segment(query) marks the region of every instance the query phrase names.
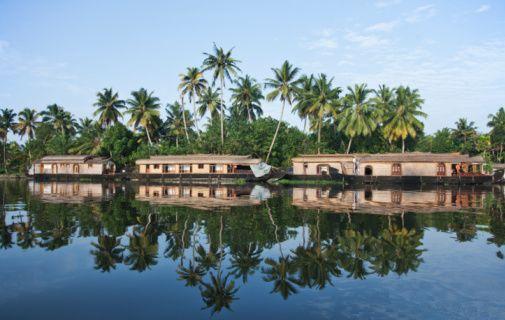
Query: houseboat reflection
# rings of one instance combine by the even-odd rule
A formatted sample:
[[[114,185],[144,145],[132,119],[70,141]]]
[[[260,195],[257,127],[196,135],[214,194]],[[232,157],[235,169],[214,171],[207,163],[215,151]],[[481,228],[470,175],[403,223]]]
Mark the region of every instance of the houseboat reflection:
[[[258,205],[261,201],[270,197],[270,191],[266,188],[258,185],[254,186],[233,186],[193,185],[139,185],[135,198],[139,200],[157,204],[183,206],[204,210],[209,210],[219,208]]]
[[[350,211],[378,214],[395,214],[407,212],[417,212],[424,213],[458,211],[464,209],[479,209],[483,208],[483,202],[487,191],[483,189],[437,189],[424,191],[388,190],[384,190],[368,188],[357,190],[339,190],[328,188],[293,188],[293,205],[303,209],[321,209],[330,211],[346,213]]]
[[[114,194],[116,190],[116,186],[114,184],[71,182],[65,182],[49,181],[45,182],[29,181],[28,184],[29,191],[35,196],[46,202],[63,203],[80,203],[92,201],[100,201],[108,198]]]

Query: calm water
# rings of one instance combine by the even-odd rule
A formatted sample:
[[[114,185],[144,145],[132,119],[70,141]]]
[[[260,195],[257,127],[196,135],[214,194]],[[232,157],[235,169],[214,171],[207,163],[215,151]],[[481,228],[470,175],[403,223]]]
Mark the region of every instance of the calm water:
[[[505,225],[503,191],[497,188],[411,191],[403,190],[344,190],[321,188],[267,188],[260,186],[242,186],[238,187],[110,185],[87,183],[52,183],[0,182],[0,194],[4,209],[0,221],[0,307],[2,319],[116,319],[167,319],[308,319],[505,319],[505,263],[504,259]]]

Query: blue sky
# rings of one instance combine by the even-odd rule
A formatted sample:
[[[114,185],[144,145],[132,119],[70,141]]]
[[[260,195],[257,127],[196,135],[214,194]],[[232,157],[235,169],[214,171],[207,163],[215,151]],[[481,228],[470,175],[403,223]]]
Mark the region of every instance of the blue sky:
[[[178,75],[190,66],[200,66],[205,51],[211,50],[213,41],[225,48],[233,48],[244,74],[250,74],[260,82],[271,75],[271,67],[279,66],[286,58],[305,73],[325,73],[334,78],[334,84],[345,88],[349,84],[365,82],[373,88],[382,83],[394,86],[402,84],[418,88],[425,99],[424,111],[429,114],[425,130],[430,133],[444,126],[451,126],[461,116],[475,121],[480,130],[486,130],[487,115],[505,104],[505,1],[421,1],[399,0],[333,1],[175,1],[17,1],[0,0],[0,106],[19,110],[27,106],[40,110],[52,103],[59,103],[78,117],[91,116],[96,92],[105,87],[113,87],[125,99],[132,90],[142,87],[155,91],[164,104],[177,100]],[[277,117],[280,109],[278,103],[264,103],[265,114]],[[288,113],[286,119],[293,124],[301,125],[296,116]]]

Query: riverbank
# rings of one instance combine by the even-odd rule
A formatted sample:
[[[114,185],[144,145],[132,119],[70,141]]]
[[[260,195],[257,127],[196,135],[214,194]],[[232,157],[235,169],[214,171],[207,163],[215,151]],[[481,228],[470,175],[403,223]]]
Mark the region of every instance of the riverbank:
[[[27,177],[26,175],[16,174],[0,174],[0,180],[9,180],[22,179],[26,179]]]

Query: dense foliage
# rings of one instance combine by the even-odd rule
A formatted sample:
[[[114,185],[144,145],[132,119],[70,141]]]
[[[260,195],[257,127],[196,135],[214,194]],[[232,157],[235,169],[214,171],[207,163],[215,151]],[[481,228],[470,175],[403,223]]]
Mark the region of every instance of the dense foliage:
[[[300,75],[301,70],[286,61],[278,68],[272,68],[272,76],[262,84],[248,75],[240,76],[239,60],[232,57],[232,50],[226,51],[214,45],[213,53],[206,53],[201,68],[191,67],[180,75],[179,100],[166,105],[164,120],[159,112],[162,105],[155,93],[143,88],[132,92],[129,98],[122,99],[109,87],[97,93],[94,115],[95,120],[87,118],[76,120],[72,114],[57,104],[49,105],[42,111],[26,108],[16,114],[13,109],[6,108],[0,109],[0,138],[2,146],[1,171],[24,173],[33,160],[49,154],[91,154],[111,157],[120,169],[131,167],[136,159],[156,154],[216,153],[247,154],[261,158],[275,166],[288,167],[292,157],[300,153],[401,152],[409,151],[458,152],[483,155],[489,161],[504,162],[503,147],[505,143],[505,111],[501,107],[495,115],[489,115],[489,133],[480,133],[473,122],[460,118],[453,128],[443,128],[431,135],[425,135],[422,119],[427,116],[422,110],[423,100],[418,90],[402,86],[393,89],[383,84],[376,89],[368,88],[366,84],[355,84],[344,89],[335,85],[333,79],[324,74],[314,75]],[[262,103],[265,99],[279,104],[280,120],[263,117]],[[303,131],[282,121],[285,111],[295,113],[304,121]],[[24,140],[23,144],[8,140],[9,133],[19,134]],[[189,111],[186,102],[193,106]]]

